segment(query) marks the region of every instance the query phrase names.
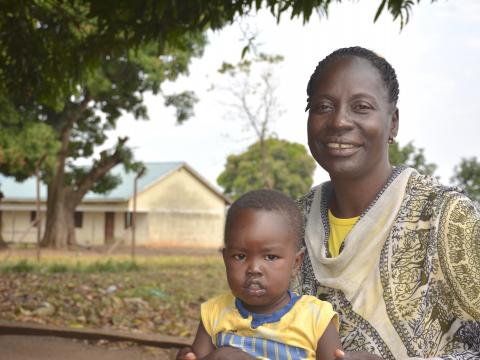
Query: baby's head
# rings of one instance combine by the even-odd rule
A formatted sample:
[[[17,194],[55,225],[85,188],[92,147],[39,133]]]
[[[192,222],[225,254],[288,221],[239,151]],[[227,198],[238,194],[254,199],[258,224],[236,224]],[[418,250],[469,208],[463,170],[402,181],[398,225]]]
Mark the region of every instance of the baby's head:
[[[301,236],[303,224],[302,218],[296,203],[289,197],[275,190],[256,190],[247,193],[234,202],[228,212],[225,229],[225,246],[223,254],[229,285],[233,293],[249,311],[257,313],[273,313],[288,303],[290,298],[287,292],[291,278],[296,272],[300,266],[303,255],[301,248]]]

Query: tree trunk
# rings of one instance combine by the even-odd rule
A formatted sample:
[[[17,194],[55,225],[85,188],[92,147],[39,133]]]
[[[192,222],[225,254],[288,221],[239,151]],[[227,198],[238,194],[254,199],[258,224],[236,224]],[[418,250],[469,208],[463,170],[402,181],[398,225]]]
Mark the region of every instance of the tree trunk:
[[[8,247],[7,243],[4,241],[3,236],[3,214],[1,209],[0,212],[0,249],[4,249]],[[2,200],[4,196],[2,192],[0,190],[0,201]]]
[[[268,159],[269,156],[266,141],[264,138],[260,138],[259,142],[260,148],[260,170],[262,174],[264,185],[265,188],[270,189],[274,189],[274,182],[272,178],[269,164]]]
[[[59,162],[54,180],[48,186],[46,225],[44,236],[41,242],[42,247],[64,248],[76,246],[74,216],[76,207],[79,205],[85,195],[97,181],[103,177],[112,167],[118,164],[122,161],[123,151],[123,146],[128,138],[119,139],[116,151],[109,156],[104,156],[90,171],[83,179],[79,179],[76,186],[77,190],[74,191],[69,187],[64,184],[65,172],[64,168],[65,158],[60,154],[58,158]]]
[[[75,203],[74,205],[68,190],[63,185],[57,183],[48,187],[48,192],[46,224],[45,232],[41,244],[42,247],[64,248],[76,245],[74,219]]]
[[[7,243],[4,241],[3,236],[0,232],[0,249],[4,249],[8,247]],[[1,228],[0,226],[0,230],[1,232]]]

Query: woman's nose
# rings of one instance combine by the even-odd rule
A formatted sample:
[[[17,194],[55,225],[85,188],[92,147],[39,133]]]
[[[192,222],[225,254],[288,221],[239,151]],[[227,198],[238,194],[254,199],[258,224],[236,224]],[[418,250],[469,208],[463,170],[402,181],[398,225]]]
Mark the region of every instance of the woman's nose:
[[[347,129],[352,127],[352,123],[350,115],[347,109],[340,107],[330,115],[330,118],[329,125],[334,128],[339,129]]]

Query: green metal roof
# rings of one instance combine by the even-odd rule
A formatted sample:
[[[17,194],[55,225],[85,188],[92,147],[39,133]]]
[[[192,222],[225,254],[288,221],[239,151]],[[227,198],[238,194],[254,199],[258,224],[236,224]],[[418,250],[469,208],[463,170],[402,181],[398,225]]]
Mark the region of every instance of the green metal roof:
[[[127,200],[133,196],[133,192],[134,180],[137,174],[133,172],[126,173],[122,165],[118,165],[111,170],[112,174],[121,176],[121,183],[114,189],[106,194],[97,194],[89,191],[82,201],[114,201]],[[0,189],[4,196],[4,200],[15,200],[34,201],[36,197],[36,179],[32,177],[22,182],[18,182],[12,177],[7,177],[0,174]],[[170,173],[182,167],[187,165],[182,162],[160,162],[156,163],[144,163],[146,170],[143,176],[138,179],[138,186],[137,191],[139,192]],[[41,184],[40,195],[42,200],[45,201],[47,192],[46,185]]]

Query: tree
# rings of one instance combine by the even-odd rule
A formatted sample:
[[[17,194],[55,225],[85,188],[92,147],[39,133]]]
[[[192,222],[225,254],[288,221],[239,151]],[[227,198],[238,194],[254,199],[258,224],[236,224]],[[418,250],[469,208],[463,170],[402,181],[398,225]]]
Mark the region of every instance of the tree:
[[[454,174],[451,179],[452,183],[462,188],[475,200],[480,203],[480,163],[475,156],[471,158],[462,158],[459,165],[455,166],[454,170]]]
[[[267,174],[269,180],[265,182],[264,175],[260,169],[261,159],[260,143],[258,141],[250,146],[246,151],[238,155],[231,155],[227,158],[227,162],[224,170],[217,179],[218,184],[223,187],[226,195],[236,199],[247,191],[265,187],[265,183],[272,184],[271,188],[284,192],[293,198],[299,197],[308,191],[312,185],[315,166],[315,162],[302,144],[295,143],[285,140],[269,138],[265,140],[268,157],[267,162],[269,170]]]
[[[229,75],[231,83],[222,89],[227,91],[234,100],[228,106],[234,110],[233,118],[239,119],[245,123],[245,130],[253,133],[258,143],[260,156],[259,161],[258,168],[262,175],[264,182],[263,186],[267,188],[273,188],[272,179],[268,174],[270,170],[268,162],[268,151],[266,143],[267,139],[274,135],[272,128],[275,119],[281,115],[283,111],[276,95],[276,87],[273,75],[272,65],[283,61],[283,57],[276,55],[269,55],[257,52],[255,44],[252,47],[253,55],[253,59],[244,59],[235,65],[224,63],[219,70],[220,73]],[[256,35],[250,36],[252,42]]]
[[[167,79],[172,80],[182,73],[186,73],[190,58],[201,54],[205,41],[202,34],[187,34],[183,38],[179,38],[175,47],[167,50],[169,57],[158,57],[156,44],[147,44],[117,58],[106,57],[100,66],[86,77],[84,82],[77,84],[76,91],[63,99],[65,105],[59,110],[50,106],[33,102],[27,106],[17,108],[13,113],[14,118],[23,119],[23,125],[36,126],[42,125],[54,135],[57,147],[53,152],[55,166],[48,168],[43,166],[43,179],[47,184],[48,190],[46,228],[42,245],[60,247],[75,244],[74,210],[89,190],[105,192],[118,185],[118,179],[107,175],[109,170],[119,163],[123,163],[127,170],[134,170],[139,166],[133,161],[130,149],[126,145],[127,138],[119,139],[114,147],[95,156],[95,150],[107,140],[106,132],[115,128],[116,122],[123,112],[130,112],[137,118],[147,118],[146,108],[143,104],[143,95],[147,90],[156,93],[161,92],[161,84]],[[174,95],[165,95],[167,105],[174,105],[177,109],[177,121],[182,122],[192,114],[192,107],[196,99],[190,92]],[[12,167],[13,162],[9,167],[1,170],[19,178],[31,176],[30,168]],[[92,167],[78,167],[74,161],[80,158],[89,158],[93,160]],[[0,142],[6,154],[13,152],[12,147],[17,142],[9,144],[8,138]],[[3,117],[0,113],[0,119],[4,124],[11,120],[11,116]],[[43,135],[32,133],[31,138],[41,141]],[[25,130],[17,129],[18,136],[24,136]],[[38,156],[43,153],[39,149]]]
[[[286,12],[291,18],[300,17],[307,23],[313,12],[326,15],[332,0],[289,1],[279,0],[251,0],[233,1],[225,0],[165,1],[71,0],[67,1],[47,0],[32,0],[27,2],[14,0],[5,0],[0,3],[0,91],[19,101],[35,100],[58,109],[62,107],[64,98],[75,91],[78,82],[84,78],[85,74],[99,66],[106,57],[117,57],[142,43],[155,42],[160,53],[168,54],[162,49],[168,44],[173,47],[178,38],[189,32],[202,32],[208,29],[216,30],[234,21],[237,17],[265,8],[279,21]],[[402,26],[407,22],[412,6],[421,0],[379,0],[380,4],[374,18],[375,21],[386,8]]]
[[[433,175],[437,167],[437,165],[433,163],[428,163],[424,155],[424,150],[421,148],[417,148],[414,146],[412,141],[409,141],[405,146],[401,147],[398,142],[395,142],[389,146],[389,159],[391,164],[395,166],[402,165],[406,165],[414,168],[420,172],[424,174]]]
[[[147,119],[146,109],[143,103],[143,92],[150,91],[156,94],[161,91],[160,85],[167,79],[175,79],[178,75],[187,71],[190,58],[200,54],[204,45],[204,39],[202,35],[195,36],[188,34],[183,37],[184,44],[178,43],[176,47],[168,50],[169,57],[157,57],[156,46],[152,44],[145,45],[133,51],[125,57],[113,58],[106,58],[102,65],[86,81],[78,87],[79,91],[74,98],[67,98],[62,112],[44,106],[36,112],[43,114],[48,124],[55,130],[61,145],[57,158],[54,176],[47,180],[48,188],[46,231],[42,242],[43,246],[62,246],[75,244],[74,210],[88,191],[105,192],[118,185],[118,179],[107,175],[110,169],[122,162],[128,171],[138,169],[138,164],[133,161],[131,150],[126,145],[127,138],[118,139],[117,143],[112,149],[102,151],[93,161],[92,167],[88,168],[76,166],[73,160],[93,156],[95,149],[107,140],[106,131],[115,128],[116,122],[123,112],[131,112],[136,118]],[[177,106],[177,121],[181,123],[192,114],[192,107],[196,99],[191,93],[185,92],[178,95],[166,95],[166,104]]]
[[[43,245],[63,246],[74,243],[73,210],[88,190],[106,191],[116,185],[115,179],[104,175],[116,164],[122,163],[129,169],[135,168],[130,149],[126,145],[127,139],[120,139],[112,149],[103,151],[93,159],[93,166],[87,169],[75,166],[75,159],[91,158],[106,139],[106,131],[113,129],[119,116],[124,112],[132,112],[136,118],[147,118],[142,96],[145,91],[160,92],[160,85],[165,79],[173,80],[181,73],[186,73],[190,57],[200,55],[204,42],[204,32],[208,29],[220,29],[240,16],[265,7],[279,20],[284,11],[290,11],[291,18],[301,16],[307,21],[314,10],[323,13],[327,11],[330,1],[320,0],[299,3],[274,0],[246,0],[233,2],[222,0],[202,0],[194,2],[91,0],[34,0],[27,2],[4,0],[0,4],[0,126],[16,128],[13,137],[28,138],[28,129],[39,128],[39,132],[30,132],[31,140],[46,146],[35,152],[27,151],[12,157],[15,161],[0,160],[0,171],[20,179],[31,175],[30,169],[40,155],[49,158],[42,166],[43,179],[48,183],[47,224]],[[193,94],[186,92],[176,96],[166,95],[166,104],[177,106],[177,118],[180,122],[192,115]],[[395,17],[408,15],[412,2],[408,0],[383,0],[376,16],[386,7]],[[15,154],[15,146],[7,137],[1,136],[0,149],[3,154]],[[43,143],[41,133],[53,134],[52,141]],[[22,162],[30,165],[22,168]]]
[[[21,181],[35,174],[37,166],[41,164],[47,173],[51,173],[55,163],[54,157],[59,148],[59,145],[51,128],[45,124],[41,123],[30,123],[23,125],[18,117],[18,113],[14,111],[9,111],[8,107],[2,107],[6,116],[10,121],[2,126],[2,130],[0,133],[0,142],[3,146],[0,149],[0,172],[15,177],[17,181]],[[7,245],[2,236],[2,223],[0,218],[0,248],[5,248]],[[0,192],[0,202],[5,194]]]

